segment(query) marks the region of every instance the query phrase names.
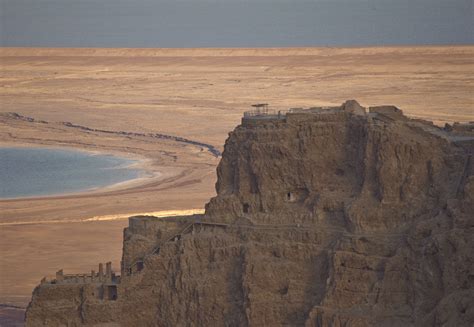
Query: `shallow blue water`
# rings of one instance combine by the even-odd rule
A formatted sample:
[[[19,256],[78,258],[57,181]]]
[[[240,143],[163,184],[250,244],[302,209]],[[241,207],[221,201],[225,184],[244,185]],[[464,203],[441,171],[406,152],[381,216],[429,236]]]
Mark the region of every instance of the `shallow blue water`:
[[[126,168],[136,161],[109,155],[98,155],[80,151],[45,148],[22,148],[9,147],[0,149],[0,198],[11,198],[52,195],[83,191],[114,184],[139,177],[142,172],[137,169]]]

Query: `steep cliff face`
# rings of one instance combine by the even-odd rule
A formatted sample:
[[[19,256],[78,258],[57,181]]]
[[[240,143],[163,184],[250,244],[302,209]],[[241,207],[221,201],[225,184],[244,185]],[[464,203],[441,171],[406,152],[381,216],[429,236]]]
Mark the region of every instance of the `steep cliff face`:
[[[35,291],[27,315],[27,326],[181,326],[280,326],[284,325],[329,326],[471,326],[474,322],[474,166],[471,156],[474,149],[474,134],[472,124],[440,129],[426,122],[407,119],[396,107],[374,107],[367,112],[354,101],[349,101],[339,108],[295,110],[285,114],[247,116],[229,136],[218,171],[217,196],[206,205],[206,215],[163,219],[144,217],[130,218],[130,227],[124,232],[124,252],[121,275],[116,298],[103,299],[103,286],[83,281],[71,284],[44,282]]]
[[[418,124],[408,121],[402,116],[396,119],[374,113],[384,108],[373,108],[374,114],[356,115],[343,111],[310,114],[306,112],[287,115],[286,120],[251,121],[240,126],[230,135],[225,148],[226,152],[218,168],[217,196],[207,205],[207,213],[221,221],[223,216],[231,221],[247,213],[247,218],[256,223],[295,222],[317,223],[328,222],[332,225],[335,219],[328,216],[335,215],[344,220],[344,224],[353,231],[357,230],[399,228],[443,199],[455,197],[457,182],[462,175],[466,158],[464,150],[452,147],[449,140],[424,131]]]

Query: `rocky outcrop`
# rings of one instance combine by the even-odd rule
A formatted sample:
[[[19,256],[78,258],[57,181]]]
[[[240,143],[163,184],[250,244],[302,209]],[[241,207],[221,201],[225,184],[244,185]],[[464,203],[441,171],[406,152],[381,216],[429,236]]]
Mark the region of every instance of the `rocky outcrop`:
[[[107,296],[110,285],[81,281],[71,284],[55,280],[45,281],[35,289],[26,317],[28,326],[326,326],[471,326],[474,322],[474,185],[474,140],[470,124],[442,129],[424,121],[407,119],[399,109],[390,106],[369,108],[369,113],[355,101],[348,101],[340,107],[326,108],[295,109],[285,113],[246,115],[239,126],[230,134],[218,169],[217,196],[206,205],[206,214],[174,218],[133,217],[125,231],[121,277],[114,297]]]

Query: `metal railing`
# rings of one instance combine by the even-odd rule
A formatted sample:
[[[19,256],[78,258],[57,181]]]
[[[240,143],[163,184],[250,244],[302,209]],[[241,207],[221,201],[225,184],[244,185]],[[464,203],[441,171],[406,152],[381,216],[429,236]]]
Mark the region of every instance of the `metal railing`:
[[[283,110],[263,109],[255,109],[257,110],[253,110],[244,112],[244,118],[248,118],[269,117],[274,117],[283,118],[287,113],[291,112],[291,108],[290,110]]]
[[[277,118],[281,118],[285,117],[289,113],[310,113],[316,110],[321,110],[334,109],[335,107],[324,106],[326,107],[297,108],[291,108],[282,110],[278,110],[265,108],[259,108],[252,110],[244,112],[244,118],[273,117]]]

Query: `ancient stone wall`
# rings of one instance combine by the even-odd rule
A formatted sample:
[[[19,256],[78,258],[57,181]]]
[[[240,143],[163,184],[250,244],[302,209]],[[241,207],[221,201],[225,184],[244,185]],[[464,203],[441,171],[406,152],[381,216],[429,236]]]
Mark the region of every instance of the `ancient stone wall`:
[[[159,219],[149,216],[138,216],[129,218],[129,227],[124,230],[124,243],[122,257],[122,276],[126,276],[130,273],[130,269],[134,271],[142,269],[143,258],[150,253],[154,251],[158,251],[159,244],[160,244],[176,234],[191,222],[201,220],[201,215],[195,215],[184,217],[174,217]]]

